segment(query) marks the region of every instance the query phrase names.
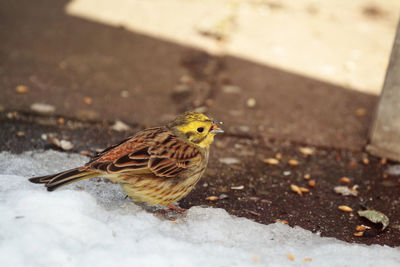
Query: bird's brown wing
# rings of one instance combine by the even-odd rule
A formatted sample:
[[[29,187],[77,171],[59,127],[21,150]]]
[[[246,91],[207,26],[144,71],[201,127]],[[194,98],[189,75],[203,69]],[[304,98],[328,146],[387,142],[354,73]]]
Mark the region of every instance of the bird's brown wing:
[[[155,176],[169,178],[175,177],[188,168],[193,162],[197,162],[201,156],[199,149],[183,141],[166,128],[155,128],[143,131],[119,144],[105,150],[99,154],[85,166],[91,169],[101,170],[110,173],[132,172],[138,175],[143,174],[154,174]]]

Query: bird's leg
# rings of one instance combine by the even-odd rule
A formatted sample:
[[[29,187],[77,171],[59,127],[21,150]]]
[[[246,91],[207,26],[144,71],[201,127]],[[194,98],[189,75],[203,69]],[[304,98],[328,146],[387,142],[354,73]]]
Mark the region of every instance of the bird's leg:
[[[162,210],[166,213],[173,211],[175,211],[179,213],[183,213],[187,210],[185,209],[184,209],[172,204],[169,204],[167,205],[168,209],[164,210]]]

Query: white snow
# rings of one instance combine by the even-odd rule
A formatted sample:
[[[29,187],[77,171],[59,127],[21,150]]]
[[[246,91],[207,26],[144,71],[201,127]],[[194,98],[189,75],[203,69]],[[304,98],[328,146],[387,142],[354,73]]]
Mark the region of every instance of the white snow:
[[[125,197],[118,185],[107,183],[99,179],[79,182],[50,193],[42,186],[28,182],[27,177],[52,173],[81,165],[88,160],[84,156],[51,151],[44,152],[29,152],[19,155],[15,155],[5,152],[0,153],[0,263],[1,267],[12,266],[134,266],[305,266],[400,266],[400,248],[391,248],[386,246],[349,244],[332,238],[324,238],[298,227],[292,228],[281,223],[266,225],[259,224],[247,219],[230,216],[227,212],[221,209],[193,207],[183,216],[175,221],[167,220],[145,210]],[[288,260],[287,253],[294,255],[294,261]],[[311,263],[303,260],[311,257]]]

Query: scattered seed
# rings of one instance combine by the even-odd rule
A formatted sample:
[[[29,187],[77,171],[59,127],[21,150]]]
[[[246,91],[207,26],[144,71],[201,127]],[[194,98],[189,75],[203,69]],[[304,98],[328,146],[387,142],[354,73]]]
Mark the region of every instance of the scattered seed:
[[[18,85],[15,89],[17,93],[22,94],[26,94],[29,90],[27,86],[23,85]]]
[[[310,180],[308,183],[309,186],[313,188],[314,186],[315,188],[316,182],[315,180],[314,180]]]
[[[357,108],[355,112],[356,116],[361,117],[366,115],[367,110],[364,108]]]
[[[92,98],[88,97],[84,97],[83,100],[83,102],[87,105],[91,105],[92,103]]]
[[[275,154],[275,158],[278,160],[281,160],[282,158],[282,154],[278,152],[278,153]]]
[[[309,189],[308,189],[304,187],[299,187],[300,191],[304,193],[309,192]]]
[[[292,254],[288,253],[287,255],[286,253],[287,258],[291,261],[294,261],[295,258],[294,257]]]
[[[387,179],[388,178],[388,174],[387,173],[383,173],[382,176],[383,179]]]
[[[364,231],[357,231],[359,232],[355,232],[353,235],[357,237],[360,237],[364,235]]]
[[[387,158],[381,158],[381,162],[380,160],[381,165],[386,165],[387,163]]]
[[[291,184],[290,186],[291,190],[299,195],[302,195],[302,191],[301,190],[297,185]]]
[[[41,139],[43,140],[47,140],[47,138],[48,138],[46,134],[41,134]]]
[[[304,176],[303,176],[305,180],[309,180],[311,177],[311,175],[307,173],[308,174],[304,174]]]
[[[275,223],[279,222],[284,224],[288,224],[288,221],[280,219],[278,219],[274,220]]]
[[[288,161],[288,164],[293,167],[296,166],[300,165],[299,164],[299,161],[295,160],[296,159],[292,159]]]
[[[212,201],[213,202],[219,200],[219,197],[217,196],[210,196],[206,197],[207,202],[208,201]]]
[[[368,165],[369,163],[369,159],[367,158],[363,158],[362,161],[364,165]]]
[[[312,261],[312,258],[304,258],[303,261],[310,262]]]
[[[253,261],[257,263],[261,261],[260,260],[258,257],[254,256],[253,259]]]
[[[251,98],[247,99],[247,103],[246,101],[247,106],[251,108],[255,107],[256,103],[256,100],[254,98]]]
[[[308,147],[303,147],[299,148],[300,153],[304,154],[302,155],[306,157],[310,155],[314,154],[315,150],[315,149]]]
[[[231,186],[231,189],[234,190],[240,190],[244,189],[244,186],[242,185],[238,186]]]
[[[381,223],[383,227],[382,228],[383,231],[389,224],[389,219],[386,215],[381,212],[374,210],[365,210],[361,211],[361,210],[357,212],[359,216],[367,218],[370,221],[374,223]]]
[[[339,209],[345,212],[351,212],[354,210],[350,207],[345,205],[341,205],[337,207],[339,208],[337,209]]]
[[[21,131],[17,131],[16,134],[17,137],[25,137],[25,132]]]
[[[261,198],[257,197],[253,196],[254,197],[249,197],[249,200],[256,201],[257,201]]]
[[[172,223],[176,225],[179,224],[177,221],[174,220],[170,222],[172,222]]]
[[[61,125],[63,125],[65,122],[64,118],[61,117],[57,119],[57,123]]]
[[[352,161],[348,164],[352,167],[357,167],[358,165],[359,164],[355,161]]]
[[[264,159],[263,162],[270,165],[275,165],[279,164],[279,160],[275,158],[266,158],[268,159]]]
[[[346,184],[348,185],[352,182],[351,181],[348,177],[342,177],[341,179],[340,177],[340,181],[342,184]]]

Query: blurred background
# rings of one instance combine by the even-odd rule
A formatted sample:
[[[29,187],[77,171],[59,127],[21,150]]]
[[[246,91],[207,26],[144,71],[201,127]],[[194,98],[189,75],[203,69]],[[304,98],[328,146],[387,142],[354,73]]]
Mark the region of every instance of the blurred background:
[[[236,0],[120,0],[116,1],[98,0],[42,0],[34,2],[21,0],[17,1],[2,1],[0,11],[0,34],[2,41],[0,45],[0,109],[38,112],[33,104],[50,104],[49,113],[81,120],[108,121],[120,120],[128,124],[148,126],[165,123],[179,113],[191,109],[208,112],[219,120],[224,120],[231,133],[285,139],[319,145],[360,150],[366,144],[368,131],[384,78],[399,16],[400,2],[395,0],[357,0],[353,1],[339,0],[324,1]]]

